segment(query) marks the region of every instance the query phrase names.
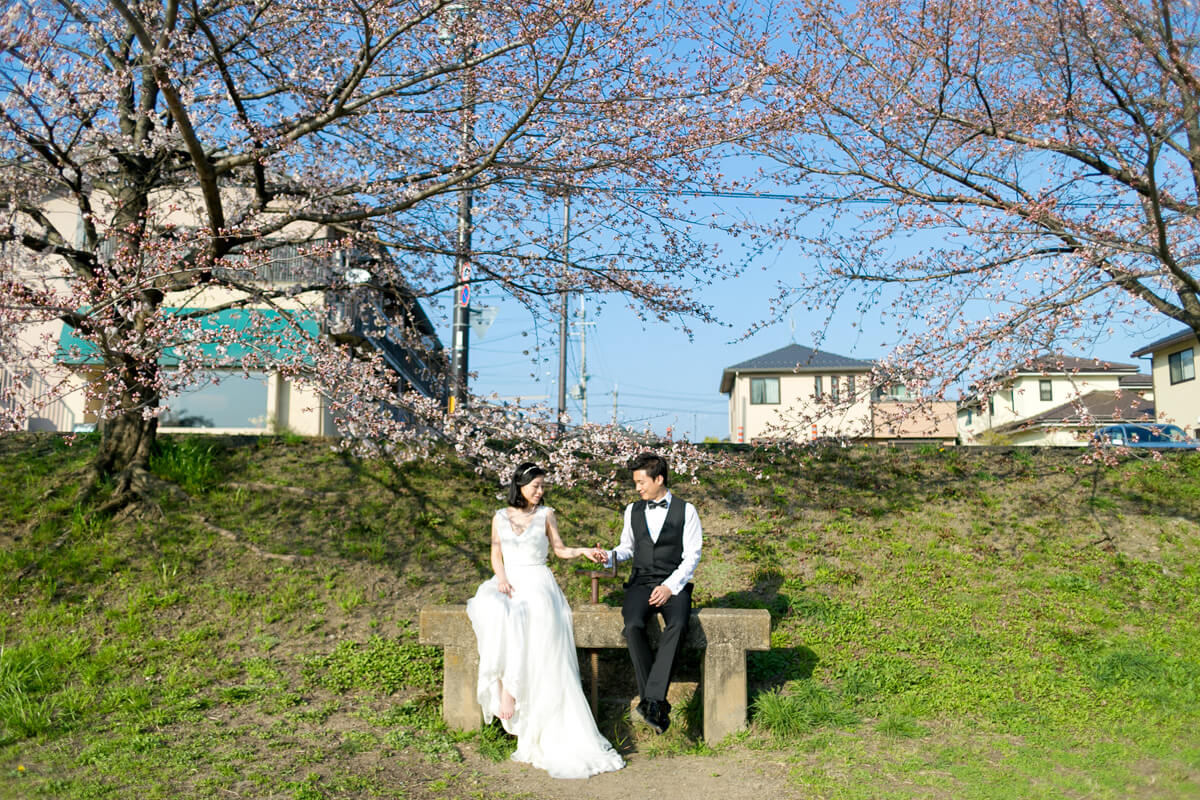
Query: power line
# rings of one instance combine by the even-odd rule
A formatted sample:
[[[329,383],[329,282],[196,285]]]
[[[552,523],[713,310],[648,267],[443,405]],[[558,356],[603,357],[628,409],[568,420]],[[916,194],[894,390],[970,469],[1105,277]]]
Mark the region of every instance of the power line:
[[[668,411],[663,412],[663,414],[672,413],[689,413],[708,416],[724,416],[729,412],[725,411],[716,411],[695,409],[677,408],[672,408]],[[662,410],[662,405],[652,406],[624,403],[621,403],[621,408],[629,408],[645,410]]]
[[[564,186],[559,184],[541,184],[541,188],[560,192],[565,189],[570,191],[621,194],[669,195],[676,197],[702,197],[755,200],[796,201],[825,203],[832,202],[859,205],[891,205],[897,203],[895,199],[866,197],[860,198],[848,198],[832,195],[722,190],[680,189],[656,189],[644,187],[628,187],[581,184]],[[1111,208],[1139,208],[1137,203],[1116,203],[1077,201],[1056,203],[1059,207],[1092,209]],[[934,205],[963,205],[961,201],[930,201]],[[513,179],[499,182],[512,185],[525,185]]]

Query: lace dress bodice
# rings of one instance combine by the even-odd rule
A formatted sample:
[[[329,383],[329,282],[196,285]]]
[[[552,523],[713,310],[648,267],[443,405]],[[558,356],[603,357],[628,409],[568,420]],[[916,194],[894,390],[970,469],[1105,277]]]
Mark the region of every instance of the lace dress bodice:
[[[546,530],[546,517],[551,509],[542,505],[536,511],[522,532],[514,528],[507,508],[499,509],[496,513],[499,523],[498,528],[500,535],[502,554],[506,568],[529,566],[545,566],[547,561],[549,542]]]

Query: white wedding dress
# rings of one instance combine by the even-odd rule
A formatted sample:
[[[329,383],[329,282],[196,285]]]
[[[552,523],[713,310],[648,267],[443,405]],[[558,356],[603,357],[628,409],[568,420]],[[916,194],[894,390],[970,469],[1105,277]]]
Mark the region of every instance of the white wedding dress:
[[[523,532],[515,531],[505,508],[496,512],[506,575],[514,590],[511,599],[498,591],[496,577],[483,583],[466,607],[476,634],[480,661],[476,694],[488,724],[499,714],[500,682],[517,699],[512,719],[502,721],[504,729],[517,737],[517,748],[511,760],[531,764],[558,778],[581,778],[622,768],[625,762],[598,730],[581,687],[570,607],[546,563],[549,543],[546,531],[547,506],[539,508]]]

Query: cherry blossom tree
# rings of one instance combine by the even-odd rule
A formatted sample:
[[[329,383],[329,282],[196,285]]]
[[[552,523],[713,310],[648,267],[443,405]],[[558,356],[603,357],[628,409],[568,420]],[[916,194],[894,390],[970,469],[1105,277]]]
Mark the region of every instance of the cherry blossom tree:
[[[1019,0],[1004,3],[952,0],[864,0],[850,4],[827,0],[788,3],[782,29],[792,33],[765,55],[757,44],[743,48],[749,61],[771,60],[776,71],[761,101],[775,116],[753,146],[776,165],[773,177],[803,197],[785,221],[765,232],[802,246],[812,264],[793,280],[785,280],[779,303],[824,309],[831,319],[877,313],[894,323],[893,356],[883,364],[906,380],[940,390],[971,380],[986,395],[1004,376],[1004,368],[1050,353],[1087,349],[1116,329],[1166,317],[1200,332],[1198,212],[1200,205],[1200,16],[1194,3],[1175,0]]]
[[[399,300],[449,294],[465,282],[510,293],[535,306],[566,288],[619,295],[647,315],[683,319],[710,316],[687,289],[726,270],[689,230],[694,221],[670,201],[679,188],[720,185],[711,155],[754,123],[745,103],[762,70],[744,67],[720,45],[719,8],[644,0],[464,0],[23,0],[9,5],[0,21],[0,294],[0,357],[13,374],[55,361],[59,339],[44,323],[63,321],[92,353],[85,372],[90,403],[104,423],[95,476],[116,476],[117,498],[139,491],[166,399],[195,382],[214,361],[243,370],[267,370],[310,383],[327,396],[356,446],[381,448],[400,458],[423,454],[440,441],[493,467],[489,441],[516,436],[575,476],[580,442],[548,441],[545,414],[518,416],[480,400],[452,418],[431,398],[399,391],[376,352],[351,354],[329,336],[312,336],[330,296],[348,291],[346,252],[370,255],[369,290]],[[587,191],[576,205],[580,236],[566,264],[546,218],[562,193]],[[299,247],[311,264],[331,266],[282,285],[267,275],[273,249],[283,241]],[[469,187],[475,202],[470,276],[456,274],[458,204]],[[62,379],[32,398],[9,393],[2,404],[9,427],[75,385]],[[213,324],[213,313],[243,308],[272,309],[277,316],[252,319],[248,329]],[[634,445],[606,440],[605,452],[618,458]],[[599,447],[604,434],[581,433]]]

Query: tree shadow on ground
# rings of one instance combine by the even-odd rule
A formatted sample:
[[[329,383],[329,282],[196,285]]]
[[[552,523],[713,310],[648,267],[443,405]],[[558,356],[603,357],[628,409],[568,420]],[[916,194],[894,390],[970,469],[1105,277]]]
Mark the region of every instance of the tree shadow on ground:
[[[414,480],[402,466],[389,461],[366,462],[347,452],[338,452],[316,464],[297,463],[287,444],[266,442],[259,445],[255,457],[263,478],[252,485],[254,490],[236,495],[241,508],[231,509],[219,524],[236,532],[246,531],[246,539],[274,553],[338,558],[384,566],[414,582],[478,582],[490,575],[486,555],[486,519],[483,513],[459,504],[475,498],[469,483],[464,499],[462,477],[448,468],[446,475],[425,481]],[[254,530],[254,519],[275,516],[274,530]],[[300,445],[299,457],[311,451]],[[308,473],[297,473],[297,468],[308,466]]]
[[[750,701],[758,694],[784,685],[790,681],[810,678],[819,661],[817,653],[805,645],[776,645],[772,635],[773,645],[768,651],[752,651],[747,653],[747,661]],[[778,569],[770,568],[758,571],[750,590],[731,592],[713,599],[709,606],[721,608],[742,608],[765,609],[770,613],[773,634],[783,619],[794,613],[796,608],[808,604],[807,598],[798,598],[780,591],[785,581],[785,575]]]

